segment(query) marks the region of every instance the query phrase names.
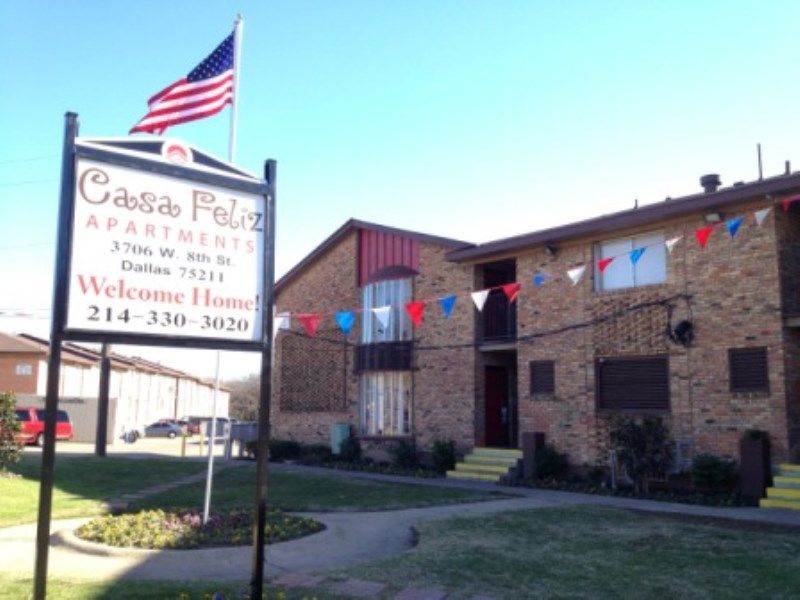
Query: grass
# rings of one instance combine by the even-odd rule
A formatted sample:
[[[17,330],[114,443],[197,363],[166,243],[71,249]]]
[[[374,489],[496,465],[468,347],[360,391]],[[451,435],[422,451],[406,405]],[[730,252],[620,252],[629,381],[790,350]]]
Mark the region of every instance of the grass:
[[[420,543],[414,550],[398,558],[355,567],[339,574],[388,584],[394,594],[410,581],[417,587],[438,588],[449,592],[448,598],[468,598],[478,593],[499,598],[785,598],[796,597],[800,586],[800,534],[752,531],[600,507],[574,507],[570,508],[511,511],[478,518],[458,518],[425,524],[419,529]]]
[[[406,508],[509,498],[508,494],[441,488],[421,485],[388,483],[344,477],[272,472],[269,476],[267,499],[269,506],[286,511],[312,512],[393,510]],[[215,475],[212,505],[214,511],[252,505],[255,491],[254,484],[254,465],[248,464],[238,468],[225,470]],[[170,509],[196,507],[203,502],[204,483],[198,483],[145,498],[135,503],[135,508],[155,508]]]
[[[143,599],[154,600],[210,600],[215,592],[220,592],[230,600],[242,598],[242,591],[248,590],[248,582],[217,584],[210,583],[182,582],[128,581],[93,583],[59,580],[49,580],[47,588],[47,600],[139,600]],[[0,600],[17,600],[29,597],[32,589],[32,580],[4,578],[0,575]],[[270,600],[297,600],[311,598],[325,598],[316,594],[310,595],[301,591],[287,592],[268,587],[265,597]]]
[[[203,471],[204,467],[201,463],[163,459],[138,460],[113,457],[78,457],[63,455],[56,459],[52,507],[52,518],[68,518],[101,514],[104,510],[104,502],[118,496]],[[12,472],[19,474],[20,478],[0,478],[0,527],[36,521],[38,508],[40,467],[40,454],[22,455],[20,461],[11,468]]]

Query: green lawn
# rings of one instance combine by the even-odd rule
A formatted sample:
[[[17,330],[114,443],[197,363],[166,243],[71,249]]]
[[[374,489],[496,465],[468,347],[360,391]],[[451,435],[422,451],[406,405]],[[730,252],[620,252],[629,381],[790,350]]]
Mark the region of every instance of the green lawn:
[[[408,582],[421,587],[435,587],[449,592],[448,598],[469,598],[478,593],[499,598],[797,598],[800,593],[800,534],[796,532],[753,531],[599,507],[574,507],[570,508],[511,511],[480,518],[458,518],[426,524],[420,528],[420,543],[414,550],[398,558],[349,569],[341,574],[390,584],[395,592]]]
[[[138,459],[65,456],[57,456],[55,467],[55,481],[53,493],[52,518],[66,518],[95,515],[103,512],[103,502],[118,496],[203,471],[205,467],[202,462],[161,459]],[[19,478],[0,478],[0,527],[36,521],[39,495],[40,454],[22,455],[21,460],[10,470],[23,476]]]
[[[455,503],[509,498],[507,494],[440,488],[420,485],[387,483],[344,477],[273,472],[269,474],[267,500],[269,505],[287,511],[359,511],[388,510]],[[219,509],[251,506],[254,501],[254,465],[249,464],[235,469],[228,469],[215,475],[211,509]],[[135,508],[190,508],[202,506],[205,483],[198,483],[146,498],[136,503]]]

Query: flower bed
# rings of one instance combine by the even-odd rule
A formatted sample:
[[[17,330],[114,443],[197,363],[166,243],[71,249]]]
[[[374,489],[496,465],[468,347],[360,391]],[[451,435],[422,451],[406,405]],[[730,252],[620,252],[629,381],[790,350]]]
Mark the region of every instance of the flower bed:
[[[127,547],[149,549],[192,549],[204,547],[246,545],[252,543],[253,519],[251,511],[233,510],[223,513],[212,513],[207,524],[203,525],[201,513],[190,510],[167,512],[160,510],[148,510],[137,513],[105,516],[94,519],[77,530],[75,535],[84,540],[119,547]],[[284,542],[324,530],[324,525],[312,519],[290,515],[278,510],[272,510],[267,513],[265,532],[266,543]]]

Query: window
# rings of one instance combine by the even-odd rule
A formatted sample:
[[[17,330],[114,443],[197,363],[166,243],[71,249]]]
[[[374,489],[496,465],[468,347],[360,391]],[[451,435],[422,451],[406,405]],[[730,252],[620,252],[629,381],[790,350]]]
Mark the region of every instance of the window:
[[[32,375],[33,370],[31,364],[20,363],[16,365],[15,374],[19,376],[28,376]]]
[[[360,396],[361,434],[366,435],[382,436],[405,435],[410,434],[411,412],[411,374],[407,372],[370,372],[362,375],[360,379]]]
[[[755,348],[747,348],[729,349],[730,391],[747,393],[760,392],[769,392],[768,369],[767,350],[765,346]]]
[[[554,394],[554,361],[532,361],[530,364],[530,390],[531,396],[542,395],[546,394],[550,395]]]
[[[26,422],[30,421],[30,415],[28,410],[16,410],[15,412],[16,414],[17,420]]]
[[[657,411],[669,410],[669,377],[668,360],[666,356],[655,356],[651,357],[598,358],[596,365],[596,389],[598,409],[614,410]]]
[[[362,331],[362,343],[367,344],[382,342],[411,340],[412,336],[411,322],[405,309],[405,304],[411,301],[412,289],[412,282],[410,278],[381,281],[363,286],[363,301],[364,315]],[[391,306],[387,323],[384,328],[376,315],[371,313],[371,309]]]
[[[598,243],[595,248],[595,287],[597,291],[608,291],[657,284],[666,282],[666,250],[663,233],[657,232]],[[637,248],[647,248],[634,266],[628,253]],[[612,257],[616,258],[602,272],[597,268],[596,261]]]

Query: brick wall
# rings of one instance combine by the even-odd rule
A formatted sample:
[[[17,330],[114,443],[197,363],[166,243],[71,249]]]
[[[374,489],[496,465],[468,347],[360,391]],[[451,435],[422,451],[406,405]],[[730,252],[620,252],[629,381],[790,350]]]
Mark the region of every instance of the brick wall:
[[[329,343],[342,341],[344,337],[332,321],[331,312],[362,307],[362,297],[357,282],[357,236],[354,232],[347,235],[281,289],[276,302],[278,311],[325,313],[316,340],[286,332],[280,334],[276,346],[274,394],[272,409],[273,437],[277,439],[293,439],[306,443],[329,443],[331,424],[346,421],[357,431],[359,425],[358,376],[353,373],[353,348],[348,348],[346,360],[341,344]],[[444,319],[435,299],[450,293],[467,293],[472,290],[472,267],[447,262],[444,257],[446,248],[420,241],[420,274],[414,278],[413,295],[416,300],[429,300],[422,326],[414,330],[415,346],[415,368],[412,374],[412,436],[420,449],[427,449],[435,439],[455,439],[463,451],[471,446],[474,438],[474,398],[473,351],[474,319],[471,307],[458,306],[450,319]],[[354,343],[360,341],[360,313],[349,339]],[[365,446],[384,451],[385,443],[365,439]],[[293,319],[294,332],[301,332],[298,323]]]
[[[37,393],[38,368],[41,355],[33,353],[5,353],[0,355],[0,392],[5,392],[9,391],[19,394],[33,394]],[[17,374],[17,366],[30,366],[30,374]]]
[[[738,438],[746,428],[769,430],[777,460],[788,454],[785,375],[786,359],[781,310],[775,211],[757,228],[751,213],[766,203],[737,206],[735,214],[747,217],[735,239],[731,240],[723,227],[716,228],[705,250],[698,247],[693,230],[704,225],[702,216],[608,237],[615,237],[661,229],[666,239],[679,235],[684,237],[667,258],[667,281],[663,284],[613,292],[594,292],[593,271],[589,268],[580,283],[573,287],[565,271],[580,264],[593,265],[592,243],[603,240],[587,240],[560,248],[554,258],[540,249],[520,256],[517,263],[518,280],[529,283],[538,270],[555,276],[535,292],[519,296],[518,335],[522,337],[605,317],[623,310],[623,315],[592,326],[520,341],[518,350],[520,431],[545,431],[548,440],[577,463],[604,463],[608,446],[609,419],[595,410],[595,361],[598,357],[668,354],[671,410],[664,416],[675,439],[693,439],[694,451],[738,456]],[[743,395],[729,392],[728,348],[766,346],[768,350],[770,393]],[[687,349],[666,339],[667,308],[659,305],[629,311],[630,306],[673,298],[680,294],[691,295],[691,300],[673,299],[673,324],[689,318],[695,325],[695,342]],[[555,360],[556,391],[553,400],[530,399],[528,363],[533,360]]]

